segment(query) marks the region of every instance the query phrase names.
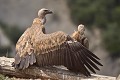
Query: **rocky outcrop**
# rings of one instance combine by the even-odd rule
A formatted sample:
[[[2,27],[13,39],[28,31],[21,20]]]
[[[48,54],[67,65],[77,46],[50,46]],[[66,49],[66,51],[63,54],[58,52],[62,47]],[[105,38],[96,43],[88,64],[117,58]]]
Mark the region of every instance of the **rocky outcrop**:
[[[76,74],[72,72],[71,72],[68,70],[63,69],[54,67],[41,67],[43,68],[32,66],[26,69],[22,70],[15,70],[11,65],[14,60],[13,58],[0,57],[0,68],[1,66],[0,70],[0,74],[6,75],[7,76],[16,77],[18,78],[13,78],[10,80],[18,80],[16,79],[21,80],[22,78],[22,80],[26,79],[24,80],[28,79],[26,80],[32,80],[28,78],[32,78],[34,80],[34,79],[37,80],[35,79],[40,80],[116,80],[116,77],[106,76],[94,74],[91,75],[91,77],[85,77],[84,75],[80,74]],[[6,79],[4,80],[9,80],[7,79]],[[0,78],[1,80],[1,75]],[[119,78],[117,79],[119,80]]]

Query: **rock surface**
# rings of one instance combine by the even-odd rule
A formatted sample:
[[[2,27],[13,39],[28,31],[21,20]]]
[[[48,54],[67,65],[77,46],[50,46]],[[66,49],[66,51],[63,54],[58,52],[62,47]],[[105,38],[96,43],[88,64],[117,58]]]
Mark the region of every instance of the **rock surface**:
[[[63,69],[54,67],[41,67],[41,68],[34,66],[32,66],[24,70],[15,70],[11,65],[14,60],[13,58],[0,57],[0,74],[2,74],[7,76],[16,77],[18,78],[13,78],[10,80],[17,80],[15,79],[21,80],[23,77],[23,80],[26,78],[30,78],[45,80],[116,80],[116,77],[106,76],[96,74],[92,74],[92,76],[90,77],[86,77],[80,74],[76,74],[72,72],[71,72],[68,70]],[[6,77],[5,80],[7,80]],[[0,76],[1,79],[1,75]]]

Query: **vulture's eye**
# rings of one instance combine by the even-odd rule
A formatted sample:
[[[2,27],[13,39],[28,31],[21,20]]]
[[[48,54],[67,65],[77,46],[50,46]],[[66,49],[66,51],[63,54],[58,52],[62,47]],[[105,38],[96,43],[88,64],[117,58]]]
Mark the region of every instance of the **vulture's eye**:
[[[49,10],[44,10],[45,12]]]

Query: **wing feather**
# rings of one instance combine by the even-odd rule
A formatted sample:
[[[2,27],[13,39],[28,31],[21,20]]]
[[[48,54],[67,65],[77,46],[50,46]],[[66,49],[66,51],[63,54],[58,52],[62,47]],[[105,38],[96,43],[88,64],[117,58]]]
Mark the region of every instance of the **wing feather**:
[[[66,54],[68,54],[69,62],[70,69],[72,69],[73,64],[72,61],[72,57],[69,50],[68,49],[68,45],[67,47]]]
[[[76,47],[76,43],[75,43],[71,46],[72,47],[72,50],[74,54],[74,52],[76,52],[76,54],[73,55],[73,56],[76,56],[74,57],[74,61],[76,61],[74,62],[75,64],[74,63],[75,67],[76,67],[77,71],[83,72],[82,72],[84,75],[90,76],[90,74],[86,67],[85,67],[84,63],[82,62],[82,59],[77,55],[78,52],[77,52],[77,48],[75,48]],[[75,62],[76,62],[76,63]]]
[[[97,70],[101,70],[89,59],[90,58],[84,57],[88,63],[92,66]],[[84,55],[86,56],[87,55],[83,54]]]
[[[86,57],[86,56],[96,63],[95,63],[98,64],[98,65],[103,66],[102,64],[96,60],[96,59],[99,59],[93,56],[95,54],[92,53],[86,49],[82,47],[81,47],[81,50],[83,50],[84,53]],[[95,56],[97,56],[95,55]],[[85,53],[86,53],[86,54]],[[91,54],[92,54],[92,55]],[[95,59],[96,58],[96,59]]]
[[[30,56],[28,56],[30,55],[26,56],[25,61],[25,65],[24,63],[23,69],[27,68],[29,65],[29,60]]]
[[[86,60],[84,61],[85,64],[86,62],[89,63],[91,66],[87,66],[87,64],[86,65],[87,67],[94,73],[94,71],[91,69],[91,66],[96,69],[99,70],[99,68],[95,65],[95,63],[93,63],[94,62],[94,60],[97,61],[99,63],[96,59],[93,59],[92,55],[90,56],[89,53],[92,53],[89,51],[86,52],[86,50],[85,50],[86,48],[84,48],[82,45],[80,46],[80,52],[82,57],[83,56],[84,58],[82,58],[82,60],[84,59],[84,60]],[[100,63],[100,66],[102,66],[102,64]],[[92,59],[89,58],[92,57]],[[91,60],[93,60],[91,61]],[[85,62],[85,61],[87,61]],[[92,54],[93,54],[93,53]],[[89,55],[89,56],[88,56]],[[99,64],[98,65],[99,65]]]
[[[23,69],[25,62],[25,58],[22,58],[19,65],[19,69]]]
[[[29,60],[30,61],[30,65],[31,65],[36,62],[35,58],[34,53],[31,53]]]
[[[21,60],[20,56],[18,55],[20,54],[16,54],[15,57],[15,62],[13,63],[19,64]]]
[[[80,57],[80,58],[85,65],[94,73],[97,73],[95,71],[91,66],[86,60],[84,57],[86,56],[78,54]],[[80,53],[84,54],[81,52],[80,52]]]

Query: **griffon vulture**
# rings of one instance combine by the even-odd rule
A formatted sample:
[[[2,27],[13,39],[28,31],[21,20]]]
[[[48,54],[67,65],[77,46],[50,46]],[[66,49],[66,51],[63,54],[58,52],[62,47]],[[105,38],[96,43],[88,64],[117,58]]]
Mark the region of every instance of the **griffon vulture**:
[[[44,25],[46,21],[46,17],[45,16],[52,13],[53,12],[47,9],[44,8],[38,11],[38,18],[35,18],[33,21],[32,26],[27,29],[19,39],[17,43],[16,44],[16,50],[15,61],[13,62],[13,66],[17,69],[23,69],[27,68],[31,65],[35,64],[40,67],[45,66],[60,65],[64,65],[68,69],[71,71],[75,72],[79,72],[85,75],[86,76],[91,76],[89,70],[93,72],[94,73],[96,73],[94,69],[99,70],[99,69],[96,65],[96,64],[102,66],[102,64],[98,61],[99,59],[98,57],[81,44],[80,42],[76,41],[71,37],[67,34],[61,31],[55,32],[50,34],[46,34],[45,31],[45,27]]]

